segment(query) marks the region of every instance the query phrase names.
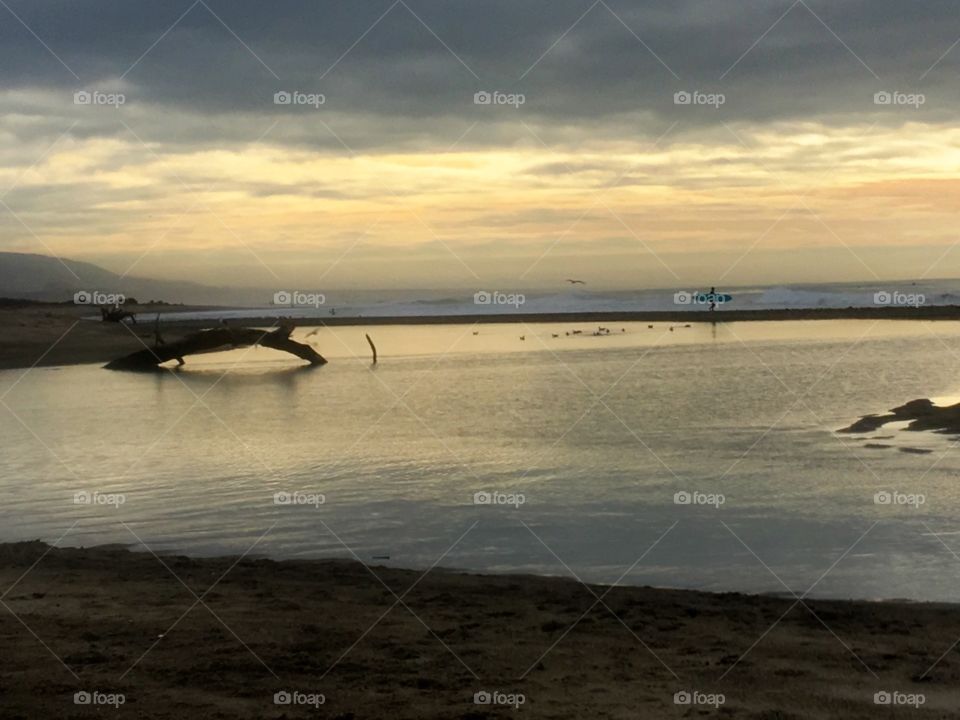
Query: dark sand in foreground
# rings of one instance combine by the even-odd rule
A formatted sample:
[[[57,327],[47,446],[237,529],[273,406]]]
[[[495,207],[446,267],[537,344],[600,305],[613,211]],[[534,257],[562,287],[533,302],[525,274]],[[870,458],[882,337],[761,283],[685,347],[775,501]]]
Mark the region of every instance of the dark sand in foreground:
[[[495,718],[500,717],[589,718],[729,717],[734,718],[904,718],[918,715],[913,708],[874,705],[874,693],[883,690],[925,694],[922,717],[958,718],[960,655],[951,646],[960,635],[960,608],[941,605],[806,600],[809,609],[791,599],[641,588],[586,587],[573,580],[523,576],[480,576],[437,570],[427,573],[364,566],[354,562],[163,558],[116,548],[50,550],[42,543],[0,544],[0,586],[6,591],[0,611],[0,714],[4,718],[72,717],[205,718]],[[126,703],[117,710],[73,705],[74,692],[124,693]],[[273,694],[282,690],[324,694],[326,702],[319,709],[274,705]],[[525,695],[519,710],[473,704],[474,693],[484,690]],[[725,694],[720,709],[673,704],[674,693],[684,690]]]

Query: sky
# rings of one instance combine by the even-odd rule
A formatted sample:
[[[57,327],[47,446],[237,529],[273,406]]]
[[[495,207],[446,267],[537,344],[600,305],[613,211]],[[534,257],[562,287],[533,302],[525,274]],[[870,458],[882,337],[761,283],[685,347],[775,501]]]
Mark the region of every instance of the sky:
[[[935,0],[674,0],[402,0],[326,1],[176,0],[147,3],[128,0],[2,0],[0,18],[0,251],[41,253],[94,262],[122,274],[260,287],[345,288],[550,288],[576,276],[597,288],[681,287],[959,277],[958,230],[960,17],[953,2]]]

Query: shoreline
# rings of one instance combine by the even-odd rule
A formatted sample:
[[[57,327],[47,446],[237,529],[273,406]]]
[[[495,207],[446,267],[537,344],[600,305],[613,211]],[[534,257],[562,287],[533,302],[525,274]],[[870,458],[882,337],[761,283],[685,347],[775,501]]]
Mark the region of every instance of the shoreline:
[[[718,712],[733,717],[876,718],[875,692],[922,693],[925,709],[939,711],[938,717],[956,717],[960,663],[950,656],[934,663],[960,633],[960,612],[949,604],[817,600],[625,586],[582,585],[574,579],[525,575],[478,575],[435,568],[425,573],[339,560],[270,560],[248,557],[195,558],[135,552],[115,546],[60,549],[36,541],[0,544],[0,582],[10,588],[0,622],[7,661],[0,668],[7,717],[72,716],[74,692],[123,693],[126,715],[154,718],[198,717],[280,718],[316,710],[274,705],[273,694],[284,691],[325,696],[322,711],[327,717],[495,718],[508,708],[473,704],[477,692],[523,695],[523,710],[535,717],[667,717],[715,710],[713,706],[678,706],[673,699],[678,691],[724,696]],[[915,709],[882,708],[900,718]]]
[[[960,320],[960,306],[814,308],[739,310],[722,310],[652,311],[648,310],[539,313],[525,313],[519,312],[436,315],[291,317],[301,327],[332,326],[470,324],[515,323],[669,322],[678,323],[706,323],[811,320]],[[287,317],[281,312],[287,308],[279,308],[276,314],[253,315],[233,321],[255,326],[270,325],[279,317]],[[172,320],[164,326],[190,328],[207,327],[217,322],[209,319]],[[239,308],[223,308],[224,311],[243,310]]]
[[[154,315],[195,311],[234,311],[238,308],[189,308],[171,306],[137,309],[146,318],[136,326],[82,319],[91,313],[91,307],[59,304],[27,303],[14,307],[0,307],[0,370],[107,362],[153,344]],[[539,314],[523,313],[364,317],[315,317],[293,318],[298,327],[334,327],[384,325],[420,325],[508,323],[545,324],[557,323],[586,324],[627,322],[710,323],[852,320],[960,321],[960,306],[922,306],[915,307],[889,307],[757,310],[679,311],[625,311]],[[219,325],[212,319],[164,320],[160,329],[169,339],[179,334]],[[276,322],[279,313],[233,320],[234,326],[269,327]]]
[[[554,574],[529,571],[471,569],[466,567],[439,565],[429,567],[387,565],[382,562],[390,558],[374,556],[367,559],[348,559],[332,556],[304,557],[279,557],[251,552],[243,556],[253,561],[277,564],[304,563],[309,564],[348,563],[418,576],[428,571],[448,575],[460,575],[490,578],[580,582],[561,569]],[[4,547],[36,543],[59,550],[87,552],[120,551],[136,556],[145,555],[165,558],[183,558],[202,563],[238,558],[233,554],[194,554],[182,549],[149,550],[141,547],[139,542],[92,545],[52,545],[44,539],[0,541],[0,558]],[[709,596],[735,596],[746,599],[794,600],[793,596],[786,590],[771,590],[767,592],[757,592],[732,589],[704,589],[679,585],[657,585],[622,582],[616,586],[602,582],[585,582],[592,587],[638,589],[656,591],[686,593]],[[956,610],[960,615],[960,597],[955,601],[932,599],[914,599],[903,597],[851,597],[812,595],[806,597],[811,601],[831,603],[912,605],[931,606]],[[780,584],[772,581],[771,586]]]

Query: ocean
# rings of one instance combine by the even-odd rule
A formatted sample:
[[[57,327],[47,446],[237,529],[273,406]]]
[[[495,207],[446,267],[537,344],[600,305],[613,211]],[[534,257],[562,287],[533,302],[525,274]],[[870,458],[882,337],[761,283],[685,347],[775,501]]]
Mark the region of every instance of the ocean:
[[[199,310],[165,313],[160,319],[170,320],[268,317],[274,314],[297,318],[360,317],[368,318],[466,315],[613,312],[672,311],[696,311],[705,309],[703,295],[712,288],[688,286],[668,289],[598,290],[586,285],[570,285],[561,292],[492,286],[466,290],[342,290],[319,287],[282,288],[262,291],[261,301],[248,308]],[[811,284],[786,286],[720,287],[715,291],[730,297],[719,305],[718,310],[812,309],[906,305],[939,306],[960,304],[960,287],[952,280],[921,280],[896,282]]]

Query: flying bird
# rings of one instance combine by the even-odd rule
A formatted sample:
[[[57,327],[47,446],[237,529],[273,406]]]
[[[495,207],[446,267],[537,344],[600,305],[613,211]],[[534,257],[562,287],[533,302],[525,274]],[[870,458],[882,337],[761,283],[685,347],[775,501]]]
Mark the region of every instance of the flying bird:
[[[571,284],[586,284],[586,282],[578,279],[571,279],[567,278],[566,281]]]

